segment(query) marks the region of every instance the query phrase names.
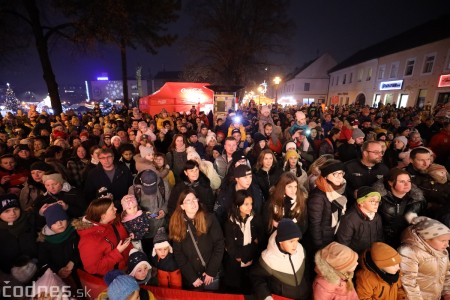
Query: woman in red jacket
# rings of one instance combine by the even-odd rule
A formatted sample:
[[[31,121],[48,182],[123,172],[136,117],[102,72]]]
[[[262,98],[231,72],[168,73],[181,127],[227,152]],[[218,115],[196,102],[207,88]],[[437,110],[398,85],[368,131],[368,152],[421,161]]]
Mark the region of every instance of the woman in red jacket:
[[[104,275],[113,269],[118,269],[125,270],[129,252],[132,246],[127,232],[118,219],[116,215],[117,210],[114,206],[112,199],[108,198],[98,198],[90,203],[86,211],[86,215],[82,218],[76,220],[72,223],[79,235],[80,239],[78,247],[83,265],[86,272],[96,275]]]

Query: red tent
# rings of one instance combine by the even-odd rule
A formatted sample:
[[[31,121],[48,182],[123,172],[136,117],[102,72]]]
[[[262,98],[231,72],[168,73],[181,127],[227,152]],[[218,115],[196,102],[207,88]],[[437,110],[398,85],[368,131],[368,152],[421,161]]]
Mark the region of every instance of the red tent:
[[[152,115],[158,114],[164,107],[169,113],[176,112],[185,112],[190,110],[194,105],[198,111],[203,110],[211,110],[213,107],[213,91],[205,87],[208,83],[175,82],[167,82],[157,91],[151,95],[140,98],[139,103],[139,107],[141,111],[146,112]]]

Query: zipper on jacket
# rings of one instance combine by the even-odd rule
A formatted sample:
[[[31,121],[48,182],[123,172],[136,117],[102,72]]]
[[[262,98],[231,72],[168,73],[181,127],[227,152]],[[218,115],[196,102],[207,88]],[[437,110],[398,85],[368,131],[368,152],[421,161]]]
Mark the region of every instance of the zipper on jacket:
[[[384,290],[384,286],[383,285],[380,293],[378,297],[378,298],[382,298],[381,297],[383,294]]]
[[[292,268],[295,281],[295,282],[296,285],[294,286],[298,287],[299,285],[297,279],[295,270],[291,257],[290,253],[289,256],[289,260]]]

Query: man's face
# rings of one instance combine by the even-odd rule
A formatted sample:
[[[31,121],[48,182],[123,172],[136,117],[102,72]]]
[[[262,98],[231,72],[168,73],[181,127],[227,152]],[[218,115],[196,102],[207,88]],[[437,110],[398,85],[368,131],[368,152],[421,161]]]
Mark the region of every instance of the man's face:
[[[280,248],[284,251],[292,255],[293,254],[295,253],[299,244],[299,238],[294,238],[292,239],[280,242]]]
[[[364,150],[363,157],[363,161],[364,161],[369,164],[376,164],[381,162],[382,161],[384,152],[382,150],[382,146],[378,143],[370,143],[365,151]]]
[[[273,131],[273,127],[271,126],[265,126],[264,129],[265,134],[267,137],[271,136],[271,135]]]
[[[235,178],[238,188],[245,190],[247,190],[250,186],[252,182],[252,175],[250,174],[242,177],[236,178]]]
[[[300,111],[297,111],[295,117],[296,115],[296,121],[301,125],[307,124],[306,123],[306,117],[304,113]]]
[[[7,134],[5,133],[0,133],[0,140],[6,143],[7,139]]]
[[[204,136],[206,136],[208,132],[208,128],[202,128],[201,130],[201,134]]]
[[[99,155],[99,160],[104,169],[110,169],[113,167],[114,163],[114,157],[112,154],[108,153],[103,153]]]
[[[415,169],[419,171],[424,172],[427,170],[431,163],[431,154],[429,153],[418,153],[420,154],[416,154],[415,158],[411,160],[412,164]]]
[[[371,122],[365,121],[364,123],[363,121],[362,127],[367,128],[369,128],[371,126]]]
[[[231,156],[237,149],[237,145],[236,140],[226,140],[224,147],[225,150],[227,154]]]
[[[197,135],[191,135],[189,139],[191,143],[195,143],[199,140],[198,139]]]
[[[238,142],[240,142],[241,138],[241,134],[239,133],[235,133],[232,135],[234,139]]]
[[[1,167],[2,167],[7,170],[11,171],[14,170],[15,165],[15,161],[14,158],[3,158],[0,163]]]
[[[360,145],[362,145],[364,142],[364,137],[357,137],[355,140],[355,144]]]

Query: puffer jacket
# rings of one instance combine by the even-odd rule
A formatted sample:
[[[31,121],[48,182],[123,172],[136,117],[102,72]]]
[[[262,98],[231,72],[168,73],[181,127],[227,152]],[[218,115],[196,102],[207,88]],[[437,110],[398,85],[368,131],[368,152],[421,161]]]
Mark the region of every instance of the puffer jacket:
[[[374,189],[381,194],[382,198],[378,212],[382,218],[385,242],[394,247],[399,245],[401,232],[408,226],[407,216],[410,215],[414,216],[421,215],[426,207],[426,202],[422,191],[413,184],[412,183],[411,191],[404,196],[400,202],[397,198],[392,195],[391,191],[387,189],[383,181],[381,179],[373,185]]]
[[[355,289],[348,291],[347,288],[347,282],[341,279],[336,272],[326,261],[322,259],[318,251],[315,256],[316,267],[316,271],[317,275],[313,283],[313,299],[322,300],[359,300],[358,296]]]
[[[80,237],[78,247],[80,255],[85,271],[91,274],[104,276],[109,271],[113,269],[117,266],[118,269],[125,270],[129,252],[133,246],[130,243],[128,248],[121,253],[116,248],[119,242],[112,226],[116,226],[117,231],[119,235],[120,240],[125,240],[128,236],[128,234],[123,226],[119,221],[114,224],[103,224],[92,222],[83,217],[73,221],[72,224],[77,231]]]
[[[360,253],[366,249],[370,248],[371,244],[375,242],[383,242],[383,229],[381,217],[376,213],[372,220],[359,209],[358,206],[353,206],[351,210],[342,217],[336,236],[336,241],[351,248],[354,252]]]
[[[276,239],[277,232],[275,231],[269,238],[267,249],[263,251],[259,260],[250,274],[254,287],[258,299],[264,299],[272,293],[281,296],[296,299],[309,299],[310,286],[306,281],[304,274],[305,268],[305,253],[303,247],[299,244],[295,253],[291,255],[280,250],[276,243]]]
[[[408,227],[405,231],[402,238],[402,245],[398,251],[402,258],[400,265],[402,274],[401,281],[404,289],[409,299],[437,300],[441,299],[441,295],[450,295],[450,265],[447,250],[441,252],[434,249],[425,242],[416,232],[412,227]]]
[[[356,277],[356,290],[360,300],[370,300],[374,299],[385,300],[402,300],[406,299],[406,295],[402,287],[400,277],[395,283],[391,284],[382,279],[378,273],[373,269],[371,267],[371,263],[372,264],[368,258],[367,253],[371,253],[368,251],[364,251],[360,259],[360,268],[357,272]]]

